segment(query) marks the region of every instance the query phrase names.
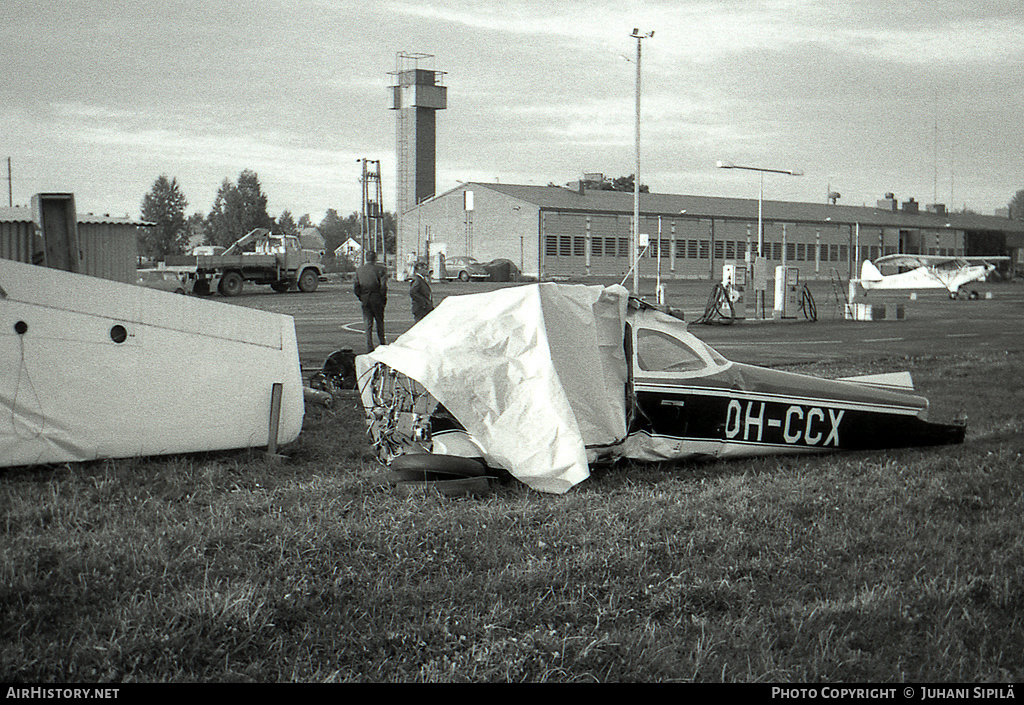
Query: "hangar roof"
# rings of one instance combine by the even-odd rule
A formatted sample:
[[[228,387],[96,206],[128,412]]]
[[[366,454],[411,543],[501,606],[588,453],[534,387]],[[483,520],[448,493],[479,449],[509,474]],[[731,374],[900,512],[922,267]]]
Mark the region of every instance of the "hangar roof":
[[[912,212],[873,207],[762,200],[762,219],[772,221],[798,223],[835,223],[900,228],[954,228],[960,230],[984,230],[1024,234],[1024,222],[996,216],[951,213],[939,214],[925,211]],[[564,187],[472,182],[463,186],[486,188],[549,210],[632,214],[634,193],[591,189],[582,191]],[[675,217],[685,212],[685,216],[724,219],[757,220],[758,199],[745,199],[687,195],[640,193],[640,211],[646,216],[657,215]]]

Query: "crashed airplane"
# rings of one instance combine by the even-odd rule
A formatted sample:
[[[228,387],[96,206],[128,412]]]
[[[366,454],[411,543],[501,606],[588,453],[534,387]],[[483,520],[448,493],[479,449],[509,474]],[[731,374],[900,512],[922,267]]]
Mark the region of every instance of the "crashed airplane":
[[[0,259],[0,363],[4,367],[0,379],[0,466],[33,465],[266,446],[289,443],[299,436],[304,414],[303,388],[293,318],[35,265]]]
[[[832,380],[731,362],[687,331],[684,321],[629,295],[626,288],[543,283],[446,298],[435,310],[392,343],[356,359],[361,399],[378,457],[384,464],[438,471],[426,476],[445,477],[453,457],[477,459],[487,467],[504,469],[538,491],[563,493],[589,476],[589,465],[623,458],[650,461],[740,457],[937,445],[963,442],[966,427],[927,421],[928,400],[914,393],[908,372]]]

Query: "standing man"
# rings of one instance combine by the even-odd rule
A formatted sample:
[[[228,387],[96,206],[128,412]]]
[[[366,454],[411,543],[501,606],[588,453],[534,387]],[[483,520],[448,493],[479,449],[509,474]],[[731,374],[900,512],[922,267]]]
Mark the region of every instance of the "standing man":
[[[368,350],[372,352],[375,347],[373,340],[373,329],[376,324],[377,335],[380,345],[386,345],[384,326],[384,313],[387,297],[387,275],[385,267],[376,263],[376,252],[368,251],[365,256],[365,263],[356,270],[354,293],[361,302]]]
[[[414,274],[410,286],[411,309],[416,323],[434,309],[431,290],[427,275],[427,263],[422,261],[417,261],[413,268]]]

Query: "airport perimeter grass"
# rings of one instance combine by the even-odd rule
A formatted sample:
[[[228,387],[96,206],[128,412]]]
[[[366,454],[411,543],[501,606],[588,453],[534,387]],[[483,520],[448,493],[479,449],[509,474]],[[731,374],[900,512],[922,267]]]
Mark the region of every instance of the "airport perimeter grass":
[[[971,419],[964,446],[705,464],[624,465],[596,470],[593,477],[564,496],[543,495],[510,481],[482,500],[399,495],[382,482],[368,449],[359,412],[349,403],[332,412],[311,408],[302,437],[275,466],[255,451],[1,472],[0,682],[225,681],[540,681],[973,682],[1022,680],[1024,644],[1024,356],[1018,353],[876,362],[866,366],[795,368],[825,375],[912,368],[917,384],[933,401],[933,418],[950,420],[964,407]]]

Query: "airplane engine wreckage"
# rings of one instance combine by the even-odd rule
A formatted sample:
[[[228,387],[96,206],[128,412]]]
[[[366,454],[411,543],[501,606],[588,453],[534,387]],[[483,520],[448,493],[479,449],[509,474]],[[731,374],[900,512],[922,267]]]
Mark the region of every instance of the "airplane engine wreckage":
[[[435,310],[392,343],[356,359],[360,395],[379,460],[406,474],[418,469],[420,479],[478,484],[484,467],[505,470],[538,491],[563,493],[589,476],[589,464],[627,458],[645,461],[723,458],[954,444],[964,440],[965,427],[926,421],[928,400],[913,393],[909,372],[832,380],[731,362],[687,331],[685,322],[629,295],[626,288],[543,283],[446,298]],[[466,459],[477,459],[476,471],[466,467]]]

